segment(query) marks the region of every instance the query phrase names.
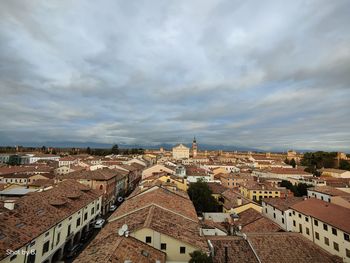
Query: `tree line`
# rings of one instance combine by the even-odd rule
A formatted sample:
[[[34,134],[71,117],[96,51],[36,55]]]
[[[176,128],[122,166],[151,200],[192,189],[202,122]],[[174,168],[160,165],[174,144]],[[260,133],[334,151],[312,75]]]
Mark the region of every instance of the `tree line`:
[[[300,163],[302,166],[306,166],[305,172],[306,171],[312,173],[317,176],[319,175],[318,171],[316,170],[323,168],[336,168],[346,170],[350,170],[350,163],[346,160],[340,160],[338,164],[337,157],[337,152],[329,152],[319,151],[317,152],[306,152],[303,156]]]
[[[101,156],[112,155],[110,154],[119,155],[129,155],[144,154],[144,149],[142,148],[131,148],[129,149],[127,148],[123,149],[118,147],[120,146],[116,145],[113,145],[111,149],[97,149],[99,148],[92,149],[89,147],[87,147],[86,152],[87,154]]]

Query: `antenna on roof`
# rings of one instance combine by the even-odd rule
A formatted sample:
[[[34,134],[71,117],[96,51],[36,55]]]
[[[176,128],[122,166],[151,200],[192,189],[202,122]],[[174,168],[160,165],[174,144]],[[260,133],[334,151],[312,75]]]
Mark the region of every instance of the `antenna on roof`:
[[[118,235],[121,236],[129,237],[128,236],[129,234],[128,227],[125,223],[118,231]]]

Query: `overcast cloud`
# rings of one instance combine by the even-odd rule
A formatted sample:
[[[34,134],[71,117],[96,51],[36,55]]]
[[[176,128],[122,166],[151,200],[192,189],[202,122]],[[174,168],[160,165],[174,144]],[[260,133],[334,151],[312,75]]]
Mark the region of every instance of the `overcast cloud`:
[[[14,144],[20,142],[62,141],[143,144],[190,142],[195,134],[200,143],[254,147],[266,150],[275,149],[313,149],[350,151],[350,0],[286,1],[226,1],[186,0],[166,1],[64,0],[50,1],[38,0],[24,1],[0,1],[0,144]]]

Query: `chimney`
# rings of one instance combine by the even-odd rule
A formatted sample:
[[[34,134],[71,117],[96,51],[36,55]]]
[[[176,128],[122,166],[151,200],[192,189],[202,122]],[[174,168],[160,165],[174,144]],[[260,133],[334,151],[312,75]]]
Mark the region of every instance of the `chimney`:
[[[10,210],[14,210],[15,206],[15,200],[5,200],[4,203],[4,207]]]
[[[224,262],[227,263],[228,263],[228,246],[225,246],[225,257]]]
[[[241,197],[237,197],[237,205],[240,206],[242,205],[242,198]]]

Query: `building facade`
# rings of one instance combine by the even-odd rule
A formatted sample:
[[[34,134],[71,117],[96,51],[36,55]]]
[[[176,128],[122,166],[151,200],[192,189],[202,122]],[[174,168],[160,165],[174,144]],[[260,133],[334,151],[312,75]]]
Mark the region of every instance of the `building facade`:
[[[173,158],[177,160],[186,159],[188,159],[190,156],[190,149],[184,145],[182,144],[176,145],[178,146],[173,147],[172,152]]]

